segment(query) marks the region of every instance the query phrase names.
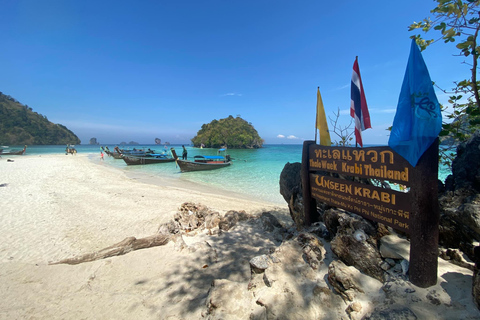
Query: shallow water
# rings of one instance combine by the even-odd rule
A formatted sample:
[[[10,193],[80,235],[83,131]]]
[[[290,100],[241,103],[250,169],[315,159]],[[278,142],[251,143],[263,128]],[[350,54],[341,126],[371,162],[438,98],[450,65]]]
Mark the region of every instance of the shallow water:
[[[104,155],[105,163],[131,174],[137,173],[175,179],[179,181],[192,182],[208,187],[212,186],[224,190],[251,196],[257,199],[282,204],[286,204],[279,192],[279,181],[280,175],[286,163],[301,162],[302,144],[296,145],[266,145],[260,149],[237,150],[229,148],[228,152],[233,160],[233,165],[218,170],[199,172],[180,173],[174,162],[170,163],[136,166],[127,166],[123,160],[117,160]],[[30,155],[53,154],[65,154],[65,146],[29,146],[26,153]],[[90,145],[76,145],[77,153],[88,153],[91,161],[100,161],[100,146]],[[187,147],[189,160],[195,155],[213,155],[217,154],[217,149],[202,149]],[[440,166],[439,171],[439,178],[443,181],[451,172],[449,168]],[[143,145],[136,148],[150,148],[161,153],[165,149],[158,145]],[[181,145],[172,145],[179,155],[182,149]],[[109,149],[113,150],[114,145],[109,145]],[[14,148],[23,148],[23,146],[15,146]]]

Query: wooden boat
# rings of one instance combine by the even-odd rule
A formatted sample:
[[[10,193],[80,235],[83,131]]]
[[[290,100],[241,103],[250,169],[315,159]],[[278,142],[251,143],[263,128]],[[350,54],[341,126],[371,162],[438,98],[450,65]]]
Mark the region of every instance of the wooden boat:
[[[151,164],[162,163],[171,162],[175,161],[175,159],[164,154],[148,154],[144,156],[128,155],[124,155],[122,159],[124,160],[127,165],[138,165]]]
[[[213,156],[206,156],[200,155],[194,156],[194,161],[187,160],[183,160],[179,159],[173,147],[171,150],[173,156],[181,171],[182,172],[201,171],[218,169],[230,166],[231,164],[231,159],[229,155],[223,156],[219,155]]]
[[[0,155],[9,155],[7,156],[14,155],[21,155],[25,154],[27,146],[25,145],[23,149],[24,150],[6,150],[6,152],[3,148],[2,151],[1,150]]]
[[[108,146],[103,147],[102,145],[101,150],[107,154],[108,156],[112,156],[113,152],[109,150]]]
[[[155,152],[154,151],[150,149],[146,150],[142,149],[136,149],[134,148],[133,150],[121,149],[116,146],[113,153],[111,153],[111,156],[116,159],[122,159],[125,155],[132,156],[139,156],[137,157],[145,156],[151,154],[155,154]]]

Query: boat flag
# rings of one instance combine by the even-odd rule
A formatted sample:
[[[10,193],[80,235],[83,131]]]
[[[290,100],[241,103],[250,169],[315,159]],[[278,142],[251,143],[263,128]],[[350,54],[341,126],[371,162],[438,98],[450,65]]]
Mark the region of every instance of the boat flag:
[[[355,122],[355,131],[356,143],[363,147],[362,135],[361,132],[371,127],[370,118],[360,73],[358,63],[358,57],[356,57],[353,67],[353,70],[351,84],[351,96],[350,115],[354,118]]]
[[[320,145],[327,146],[331,146],[331,141],[328,126],[324,109],[323,103],[319,89],[319,87],[317,87],[317,105],[316,126],[317,127],[320,133]]]
[[[440,105],[435,94],[432,82],[427,68],[420,51],[414,39],[412,39],[410,54],[400,94],[396,112],[388,144],[389,146],[408,161],[412,166],[416,166],[419,159],[435,140],[438,136],[441,130],[442,124],[442,119]]]

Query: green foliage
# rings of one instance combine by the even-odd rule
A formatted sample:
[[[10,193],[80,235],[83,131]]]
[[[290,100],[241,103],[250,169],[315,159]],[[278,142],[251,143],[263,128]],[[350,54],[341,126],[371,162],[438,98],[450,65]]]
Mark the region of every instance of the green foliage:
[[[444,117],[450,121],[444,122],[441,134],[442,144],[449,144],[453,145],[468,140],[474,132],[480,129],[480,103],[479,84],[477,80],[477,69],[480,47],[477,43],[477,39],[480,28],[480,1],[470,0],[435,0],[438,4],[431,12],[434,16],[434,20],[426,18],[409,26],[409,31],[420,29],[425,33],[433,29],[440,33],[439,38],[426,40],[419,35],[412,36],[416,41],[417,45],[423,50],[440,40],[446,43],[458,42],[456,46],[460,56],[468,57],[471,65],[471,78],[454,82],[455,86],[451,91],[442,90],[450,96],[449,103],[452,111]],[[452,155],[441,155],[441,161],[450,166]],[[447,108],[442,106],[444,114]]]
[[[48,145],[71,144],[80,144],[80,139],[71,131],[64,126],[59,124],[55,124],[48,121],[47,117],[33,111],[30,107],[21,104],[13,98],[0,92],[0,145]]]
[[[226,146],[229,148],[262,148],[264,141],[260,137],[252,125],[238,116],[235,119],[231,114],[228,118],[212,121],[208,124],[203,124],[197,134],[191,141],[195,147],[199,147],[203,144],[205,147],[212,148],[218,148]]]

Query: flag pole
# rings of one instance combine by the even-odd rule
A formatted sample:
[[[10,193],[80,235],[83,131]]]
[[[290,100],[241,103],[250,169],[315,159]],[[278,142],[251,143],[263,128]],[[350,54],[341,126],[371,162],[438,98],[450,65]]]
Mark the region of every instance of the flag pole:
[[[317,131],[318,125],[318,109],[316,106],[316,116],[315,131],[315,145],[317,142],[317,135],[318,129]],[[319,86],[318,85],[317,90],[319,90]],[[317,102],[318,104],[318,101]]]
[[[357,139],[355,134],[355,136],[356,142],[355,147],[358,148],[358,144]],[[356,56],[355,61],[356,62],[358,63],[358,56]]]

